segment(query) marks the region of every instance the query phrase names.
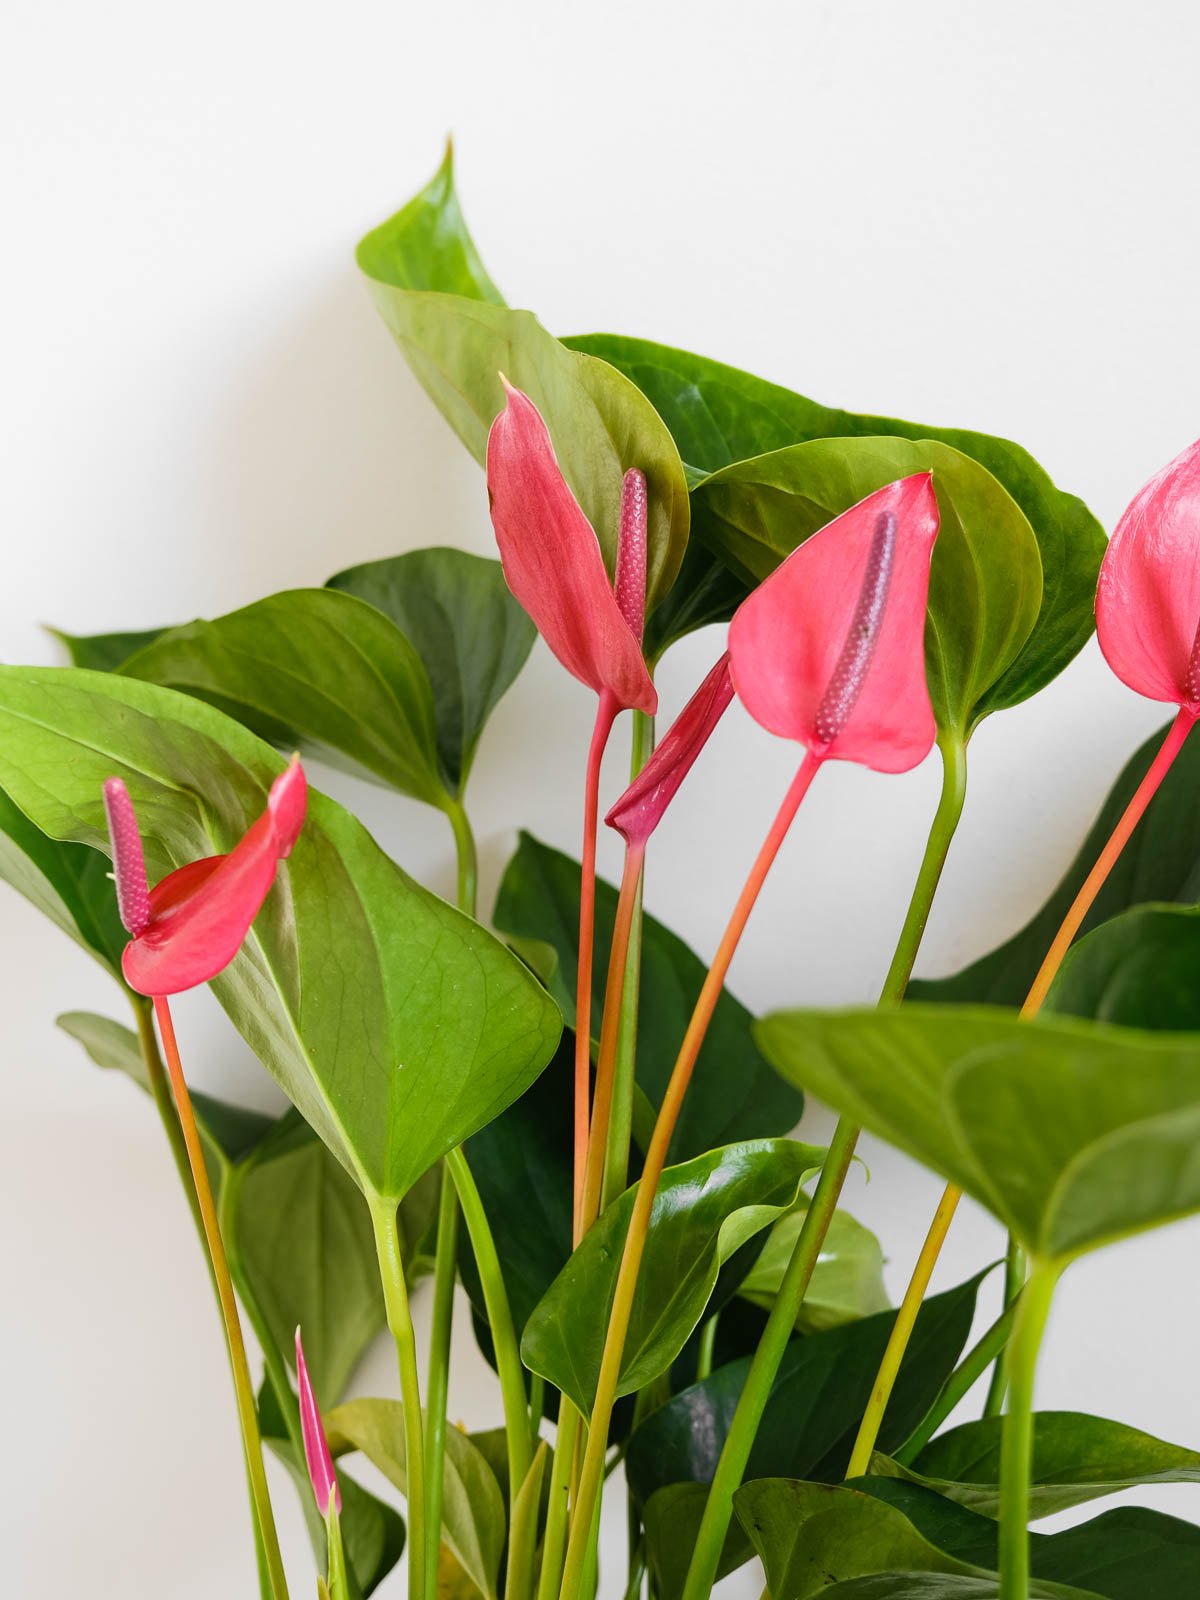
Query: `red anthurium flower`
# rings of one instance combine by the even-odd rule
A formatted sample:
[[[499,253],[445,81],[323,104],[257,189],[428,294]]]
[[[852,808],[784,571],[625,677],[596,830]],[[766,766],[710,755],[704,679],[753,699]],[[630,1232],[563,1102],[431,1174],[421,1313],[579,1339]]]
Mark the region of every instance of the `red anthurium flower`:
[[[301,1330],[297,1327],[295,1335],[296,1362],[302,1435],[307,1467],[319,1512],[327,1518],[331,1497],[339,1515],[342,1508],[340,1490],[319,1411],[311,1383],[302,1347]]]
[[[607,814],[606,823],[623,835],[630,848],[643,849],[732,699],[733,689],[728,651],[715,664],[653,752],[641,772]]]
[[[267,808],[229,854],[204,859],[175,870],[152,889],[148,889],[140,836],[128,791],[120,778],[109,779],[104,786],[121,918],[132,937],[121,958],[125,979],[136,992],[153,997],[171,995],[204,983],[219,974],[235,957],[274,880],[278,861],[290,853],[304,820],[307,800],[306,778],[297,757],[271,786]]]
[[[646,587],[646,485],[641,473],[631,469],[624,481],[615,591],[609,581],[598,538],[563,477],[545,424],[531,399],[505,381],[507,404],[492,424],[487,447],[487,478],[493,522],[507,584],[558,659],[574,676],[602,695],[611,695],[618,708],[636,708],[653,715],[657,706],[657,696],[643,657],[641,643]]]
[[[757,721],[774,733],[803,742],[814,757],[855,761],[884,772],[903,772],[918,764],[930,750],[937,732],[925,677],[924,636],[930,560],[940,521],[930,473],[902,479],[873,493],[810,537],[740,606],[728,635],[733,679],[739,697]]]
[[[1138,493],[1119,521],[1101,565],[1096,604],[1097,636],[1108,665],[1129,687],[1152,700],[1169,702],[1200,716],[1200,440],[1169,464]]]

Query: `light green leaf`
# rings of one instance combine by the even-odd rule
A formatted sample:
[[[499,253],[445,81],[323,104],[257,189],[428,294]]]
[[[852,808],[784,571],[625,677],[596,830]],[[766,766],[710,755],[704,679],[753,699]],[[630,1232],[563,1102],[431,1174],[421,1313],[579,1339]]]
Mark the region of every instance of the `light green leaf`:
[[[487,1600],[497,1600],[498,1575],[505,1536],[505,1510],[501,1493],[490,1467],[468,1436],[452,1426],[446,1433],[443,1514],[443,1539]],[[351,1400],[326,1414],[325,1423],[330,1450],[334,1457],[355,1449],[363,1453],[401,1493],[407,1494],[403,1408],[399,1401],[380,1399]]]
[[[537,630],[507,588],[500,563],[452,549],[430,548],[352,567],[329,578],[327,587],[352,594],[383,612],[416,650],[426,670],[432,691],[437,744],[444,782],[452,793],[462,795],[485,723],[527,660]]]
[[[304,1116],[368,1192],[397,1200],[445,1153],[519,1097],[552,1055],[561,1027],[556,1007],[528,972],[489,933],[409,880],[343,808],[313,792],[304,829],[235,962],[213,984],[215,994]],[[151,875],[230,848],[260,811],[282,760],[255,736],[201,701],[133,680],[68,669],[0,668],[0,782],[50,835],[101,847],[107,839],[100,786],[112,774],[128,784],[143,833]]]
[[[807,537],[868,494],[901,477],[932,469],[941,520],[931,568],[925,660],[931,698],[939,726],[964,740],[984,712],[1012,702],[996,699],[993,692],[1036,626],[1042,599],[1042,571],[1037,542],[1024,513],[995,477],[969,457],[941,442],[880,437],[813,441],[740,462],[716,472],[693,492],[698,529],[739,571],[761,580]]]
[[[624,1351],[618,1395],[633,1393],[666,1371],[704,1315],[722,1267],[734,1253],[796,1201],[802,1182],[819,1168],[823,1151],[788,1140],[763,1140],[725,1147],[663,1172],[656,1194]],[[569,1395],[586,1415],[591,1409],[620,1261],[636,1191],[636,1184],[608,1207],[582,1241],[530,1317],[521,1340],[524,1364]]]
[[[838,1209],[834,1214],[796,1322],[797,1332],[819,1332],[887,1310],[890,1304],[882,1281],[883,1255],[877,1236],[846,1212]],[[774,1225],[759,1256],[740,1286],[739,1295],[769,1311],[773,1305],[808,1208],[803,1202]]]

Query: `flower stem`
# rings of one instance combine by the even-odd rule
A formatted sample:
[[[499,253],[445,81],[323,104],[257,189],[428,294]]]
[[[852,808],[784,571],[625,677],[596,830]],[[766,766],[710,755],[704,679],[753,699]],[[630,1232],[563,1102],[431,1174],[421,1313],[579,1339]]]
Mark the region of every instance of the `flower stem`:
[[[606,689],[600,697],[586,765],[580,899],[579,947],[576,994],[576,1025],[574,1075],[574,1243],[582,1237],[583,1200],[589,1137],[589,1111],[591,1068],[591,1011],[595,902],[595,870],[600,768],[606,744],[619,707],[613,695]]]
[[[997,1320],[990,1326],[947,1379],[929,1410],[901,1447],[893,1453],[896,1461],[904,1465],[911,1464],[969,1390],[1007,1345],[1016,1313],[1016,1301],[1006,1306]]]
[[[1024,1285],[1026,1266],[1024,1254],[1016,1240],[1010,1234],[1006,1254],[1004,1289],[1004,1301],[1006,1307],[1013,1305]],[[1006,1382],[1005,1366],[998,1353],[995,1368],[985,1401],[983,1412],[984,1417],[998,1416],[1002,1413]]]
[[[468,816],[461,802],[454,800],[448,804],[446,810],[455,837],[457,869],[457,906],[473,918],[476,914],[478,883],[478,864],[475,840]]]
[[[167,997],[156,997],[153,1003],[203,1229],[222,1314],[248,1473],[272,1594],[276,1600],[286,1600],[288,1591],[267,1483],[254,1395],[235,1296],[199,1135],[182,1066]]]
[[[1029,1549],[1028,1530],[1031,1472],[1033,1461],[1033,1394],[1037,1359],[1060,1269],[1056,1263],[1034,1259],[1029,1280],[1018,1302],[1015,1325],[1006,1355],[1009,1399],[1003,1422],[1000,1475],[999,1535],[1000,1600],[1027,1600],[1029,1580]]]
[[[396,1345],[404,1420],[408,1519],[408,1589],[410,1600],[425,1600],[426,1522],[426,1490],[420,1388],[415,1337],[410,1311],[397,1222],[396,1199],[374,1195],[369,1200],[388,1325]]]
[[[821,758],[807,754],[788,790],[750,872],[702,986],[657,1117],[637,1189],[620,1264],[589,1427],[577,1499],[573,1510],[562,1588],[562,1600],[577,1600],[582,1592],[599,1489],[602,1481],[608,1431],[649,1223],[657,1188],[688,1084],[735,951],[764,882],[799,807],[821,765]]]
[[[558,1593],[567,1536],[571,1473],[582,1420],[580,1413],[564,1393],[560,1398],[555,1448],[553,1458],[537,1600],[553,1600]]]
[[[803,1223],[736,1408],[707,1499],[684,1586],[683,1600],[708,1600],[732,1513],[733,1496],[741,1482],[752,1445],[836,1207],[860,1131],[843,1117],[836,1126],[814,1196]],[[944,768],[941,794],[901,933],[880,994],[880,1005],[898,1005],[907,986],[965,798],[966,782],[965,748],[960,739],[945,737],[939,743]]]
[[[428,1495],[426,1533],[426,1583],[428,1600],[436,1600],[441,1537],[444,1461],[454,1292],[456,1283],[459,1206],[456,1189],[448,1169],[443,1163],[439,1197],[425,1418],[425,1455],[428,1477]]]

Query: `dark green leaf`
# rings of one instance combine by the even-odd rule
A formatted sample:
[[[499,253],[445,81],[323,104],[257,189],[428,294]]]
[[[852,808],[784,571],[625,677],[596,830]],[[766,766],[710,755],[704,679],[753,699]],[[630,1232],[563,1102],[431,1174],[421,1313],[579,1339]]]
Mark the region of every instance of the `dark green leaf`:
[[[1200,787],[1200,739],[1193,738],[1184,744],[1131,840],[1108,876],[1081,927],[1084,934],[1128,907],[1147,902],[1200,902],[1200,808],[1195,803]],[[1047,951],[1081,885],[1163,742],[1165,729],[1148,739],[1125,765],[1071,866],[1042,909],[1010,940],[954,976],[936,981],[913,980],[908,992],[911,999],[1017,1005],[1022,1003]]]
[[[1033,1254],[1062,1262],[1118,1238],[1200,1209],[1200,1037],[1150,1034],[1065,1019],[1023,1020],[998,1010],[910,1005],[893,1012],[782,1012],[757,1025],[757,1038],[776,1066],[852,1120],[906,1150],[994,1211]]]
[[[824,1600],[1001,1600],[999,1581],[994,1577],[978,1577],[942,1573],[892,1572],[851,1579],[837,1583],[824,1591]],[[1061,1600],[1096,1600],[1089,1590],[1043,1585],[1030,1586],[1030,1596],[1052,1595]]]
[[[1022,511],[996,478],[971,458],[942,443],[881,437],[817,440],[739,462],[713,475],[693,492],[697,530],[740,571],[758,579],[766,576],[802,541],[862,498],[898,478],[932,469],[941,523],[932,561],[926,635],[926,660],[931,700],[940,727],[965,739],[982,713],[1010,703],[994,692],[1034,629],[1043,595],[1038,544]]]
[[[49,630],[66,647],[72,666],[107,672],[116,671],[131,657],[155,641],[167,629],[155,628],[149,630],[106,633],[90,635],[73,635],[58,629]]]
[[[690,539],[678,576],[669,593],[647,620],[644,643],[647,661],[657,661],[671,644],[704,626],[728,622],[750,591],[750,586],[724,562],[713,555],[699,539]]]
[[[1144,1029],[1177,1032],[1200,1032],[1200,908],[1152,905],[1135,907],[1093,930],[1070,950],[1048,995],[1046,1005],[1053,1012]]]
[[[198,621],[170,631],[124,664],[122,674],[192,694],[223,710],[275,745],[307,748],[326,759],[438,807],[446,803],[438,760],[433,696],[425,666],[413,644],[374,607],[352,595],[322,588],[281,592],[210,622]]]
[[[312,793],[305,828],[237,959],[212,986],[222,1003],[305,1117],[369,1192],[398,1199],[442,1156],[523,1093],[553,1053],[561,1026],[556,1008],[521,964],[482,928],[419,887],[382,853],[358,822],[326,797]],[[197,700],[133,680],[70,669],[0,669],[0,781],[50,835],[101,846],[107,837],[100,786],[113,773],[125,779],[139,817],[152,878],[180,864],[229,849],[264,807],[267,787],[283,765],[279,757],[247,730]]]
[[[1200,1453],[1161,1440],[1126,1425],[1078,1412],[1041,1412],[1034,1418],[1034,1453],[1031,1480],[1031,1518],[1036,1519],[1106,1495],[1140,1485],[1200,1481]],[[983,1515],[998,1515],[1001,1418],[987,1418],[955,1427],[931,1441],[910,1467],[901,1467],[881,1454],[872,1461],[872,1472],[893,1475],[923,1485]]]
[[[883,1252],[876,1236],[844,1210],[835,1211],[796,1321],[797,1332],[818,1332],[887,1310],[890,1304],[883,1283]],[[740,1296],[768,1310],[772,1307],[808,1208],[803,1203],[774,1225],[760,1254],[739,1288]]]
[[[1105,545],[1103,529],[1080,500],[1058,489],[1037,462],[1018,445],[989,435],[828,408],[774,384],[703,357],[650,342],[603,334],[572,338],[566,343],[618,366],[646,393],[673,434],[685,463],[702,474],[714,472],[733,463],[814,439],[882,436],[939,441],[980,463],[1002,484],[1026,516],[1038,542],[1044,578],[1039,619],[1016,659],[976,709],[979,716],[1029,697],[1058,675],[1092,634],[1095,584]]]
[[[454,794],[463,791],[486,720],[525,664],[537,631],[507,588],[500,563],[452,549],[430,548],[356,566],[330,577],[326,586],[355,595],[384,613],[413,645],[425,667],[432,690],[438,752],[446,785]]]
[[[657,1189],[624,1350],[618,1395],[633,1393],[666,1372],[708,1307],[722,1265],[746,1242],[767,1227],[796,1200],[803,1182],[819,1169],[823,1152],[787,1139],[730,1145],[663,1172]],[[636,1192],[635,1184],[602,1213],[530,1317],[522,1338],[522,1360],[575,1401],[585,1415],[591,1410],[622,1251]]]
[[[797,1124],[803,1107],[802,1097],[771,1070],[752,1039],[750,1013],[726,991],[718,1000],[671,1143],[668,1160],[674,1164],[724,1144],[787,1133]],[[517,851],[504,873],[494,912],[495,926],[520,940],[544,942],[554,954],[550,963],[536,963],[571,1027],[574,1021],[574,979],[577,961],[580,869],[578,863],[522,832]],[[658,1107],[706,973],[706,965],[674,934],[648,914],[643,921],[642,979],[638,1018],[637,1081],[654,1107]],[[596,888],[595,951],[593,966],[593,1017],[602,1015],[608,956],[617,902],[616,889],[599,879]]]

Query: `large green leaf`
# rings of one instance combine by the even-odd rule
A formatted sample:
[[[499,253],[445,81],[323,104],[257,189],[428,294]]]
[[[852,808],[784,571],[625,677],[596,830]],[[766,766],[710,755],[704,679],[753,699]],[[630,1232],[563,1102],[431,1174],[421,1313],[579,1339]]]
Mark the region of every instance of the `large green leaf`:
[[[0,878],[12,886],[120,981],[120,957],[128,938],[120,923],[107,859],[84,846],[63,842],[46,836],[0,788]]]
[[[677,1163],[726,1143],[787,1133],[799,1122],[804,1099],[772,1071],[753,1040],[751,1013],[724,990],[714,1011],[671,1143],[667,1160]],[[515,937],[542,974],[570,1026],[574,1024],[579,915],[580,867],[575,861],[523,832],[499,888],[493,919],[499,929]],[[638,1085],[656,1111],[670,1076],[683,1035],[706,975],[706,965],[675,935],[648,914],[643,919],[642,976],[639,1004],[636,1068]],[[602,1016],[608,958],[618,895],[605,880],[596,881],[595,949],[593,964],[593,1017]],[[647,1119],[635,1117],[634,1133],[645,1138]],[[530,940],[546,947],[545,951],[528,949]]]
[[[1150,1030],[1200,1033],[1200,908],[1171,905],[1137,906],[1093,930],[1070,949],[1047,998],[1047,1008],[1057,1013]]]
[[[888,1310],[889,1304],[882,1277],[884,1257],[877,1237],[848,1213],[839,1209],[834,1212],[796,1322],[797,1332],[821,1331]],[[808,1207],[802,1204],[775,1224],[757,1260],[739,1287],[740,1296],[768,1310],[774,1303]]]
[[[383,612],[415,648],[428,674],[434,705],[437,747],[444,780],[452,793],[462,794],[486,720],[525,664],[535,637],[535,627],[507,588],[500,562],[448,548],[429,548],[348,568],[328,580],[327,587],[352,594]]]
[[[926,661],[931,700],[940,727],[965,739],[980,716],[1010,702],[994,692],[1034,629],[1043,596],[1039,547],[1024,513],[996,478],[968,456],[938,441],[878,437],[817,440],[738,462],[716,473],[693,492],[698,530],[739,570],[754,578],[766,577],[801,541],[870,493],[899,478],[932,469],[941,523],[931,568],[926,636]]]
[[[1088,1589],[1111,1600],[1165,1600],[1200,1591],[1200,1529],[1189,1522],[1138,1507],[1122,1507],[1055,1534],[1030,1534],[1030,1566],[1035,1577],[1060,1582],[1087,1584]],[[911,1523],[941,1551],[992,1571],[998,1564],[998,1523],[920,1485],[889,1477],[869,1477],[855,1481],[855,1487],[884,1500],[901,1510]]]
[[[851,1119],[908,1151],[991,1209],[1034,1254],[1061,1263],[1116,1239],[1200,1209],[1200,1036],[1156,1035],[1063,1019],[1023,1020],[998,1010],[912,1005],[890,1012],[782,1012],[757,1025],[758,1039],[778,1068]]]
[[[212,621],[198,621],[170,630],[122,665],[123,674],[192,694],[222,709],[274,744],[302,745],[326,759],[434,805],[445,806],[446,796],[439,767],[433,695],[424,663],[411,641],[374,607],[352,595],[326,589],[300,589],[274,595]]]
[[[484,461],[488,429],[504,403],[501,371],[537,405],[549,428],[563,473],[598,535],[611,576],[614,566],[623,473],[636,466],[646,475],[649,498],[648,596],[651,607],[671,588],[687,545],[689,515],[687,487],[679,455],[669,432],[639,389],[604,361],[566,349],[529,312],[509,309],[500,299],[470,243],[453,192],[450,155],[431,183],[397,214],[364,237],[356,255],[378,309],[422,385],[477,461]]]
[[[1145,1484],[1200,1482],[1200,1453],[1159,1439],[1124,1424],[1075,1412],[1045,1412],[1035,1414],[1030,1516],[1036,1519],[1112,1493]],[[896,1476],[922,1485],[988,1517],[998,1515],[1002,1418],[994,1417],[960,1425],[933,1439],[909,1467],[902,1467],[880,1454],[872,1460],[872,1472]]]
[[[313,793],[303,832],[238,957],[212,987],[234,1021],[301,1111],[367,1191],[397,1200],[444,1154],[518,1098],[552,1055],[562,1025],[553,1003],[523,966],[486,931],[415,884],[386,857],[358,822],[326,797]],[[0,783],[47,834],[102,847],[107,838],[100,787],[114,773],[126,780],[143,830],[151,875],[230,847],[264,806],[267,786],[283,765],[276,753],[245,729],[198,700],[138,681],[70,669],[0,669]]]
[[[746,459],[814,439],[888,436],[941,442],[980,463],[1003,485],[1027,518],[1039,545],[1043,580],[1041,605],[1036,624],[1018,655],[977,708],[978,716],[1029,697],[1054,678],[1081,648],[1092,632],[1095,585],[1105,545],[1103,530],[1081,500],[1058,489],[1037,462],[1018,444],[969,430],[943,428],[830,408],[746,373],[698,355],[641,340],[602,334],[570,338],[566,343],[618,366],[646,393],[674,435],[687,468],[696,478]]]
[[[1130,906],[1148,902],[1200,902],[1200,810],[1195,801],[1200,788],[1200,738],[1186,741],[1131,840],[1112,869],[1082,925],[1083,935]],[[1072,864],[1041,910],[1012,938],[956,975],[940,980],[914,980],[907,991],[911,999],[1017,1005],[1021,1004],[1070,905],[1163,742],[1164,729],[1147,740],[1125,765]]]
[[[145,630],[76,635],[54,628],[49,630],[65,647],[72,665],[98,671],[116,671],[128,660],[169,630],[161,627]]]
[[[486,1600],[497,1600],[497,1584],[506,1528],[504,1502],[494,1475],[480,1451],[460,1429],[451,1427],[446,1432],[443,1508],[443,1538]],[[365,1455],[401,1493],[407,1494],[403,1409],[399,1401],[380,1399],[355,1399],[331,1410],[324,1418],[331,1453],[336,1456],[355,1449]]]
[[[822,1151],[788,1140],[766,1140],[727,1146],[665,1171],[658,1185],[624,1349],[618,1395],[636,1392],[667,1371],[708,1307],[722,1266],[736,1251],[796,1202],[802,1183],[820,1167]],[[636,1184],[604,1210],[527,1321],[522,1339],[522,1357],[526,1365],[569,1395],[586,1415],[591,1410],[620,1261],[636,1194]]]
[[[1002,1600],[998,1577],[897,1571],[849,1579],[835,1584],[824,1591],[823,1600]],[[1034,1585],[1029,1588],[1030,1596],[1055,1595],[1060,1600],[1097,1600],[1091,1591],[1060,1586]]]

